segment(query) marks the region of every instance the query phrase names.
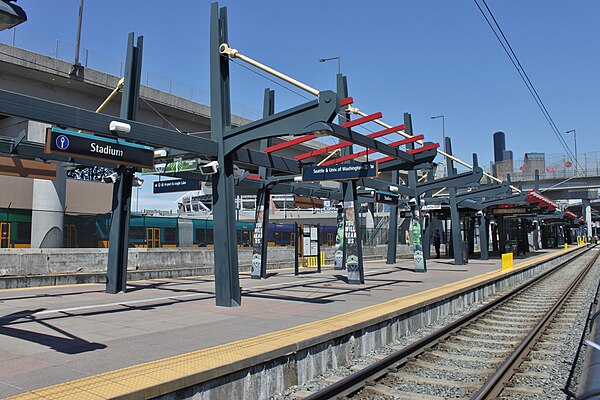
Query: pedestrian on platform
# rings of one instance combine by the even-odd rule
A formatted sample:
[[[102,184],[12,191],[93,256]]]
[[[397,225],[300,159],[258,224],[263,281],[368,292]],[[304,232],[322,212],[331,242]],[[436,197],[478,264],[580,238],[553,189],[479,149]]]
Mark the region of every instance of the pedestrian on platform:
[[[436,254],[436,258],[439,259],[440,257],[441,236],[440,233],[439,228],[438,230],[437,228],[433,236],[433,243],[435,248]]]

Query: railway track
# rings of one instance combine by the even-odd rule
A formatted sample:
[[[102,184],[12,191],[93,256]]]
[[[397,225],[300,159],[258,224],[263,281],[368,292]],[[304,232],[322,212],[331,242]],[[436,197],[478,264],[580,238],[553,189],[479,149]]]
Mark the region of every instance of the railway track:
[[[592,248],[544,273],[526,283],[451,323],[445,327],[306,397],[307,400],[315,400],[335,398],[436,400],[450,398],[490,399],[495,398],[523,399],[528,398],[555,398],[544,395],[544,386],[552,380],[555,363],[551,358],[564,352],[565,339],[578,319],[577,311],[586,297],[578,287],[597,263],[600,252],[597,248]]]

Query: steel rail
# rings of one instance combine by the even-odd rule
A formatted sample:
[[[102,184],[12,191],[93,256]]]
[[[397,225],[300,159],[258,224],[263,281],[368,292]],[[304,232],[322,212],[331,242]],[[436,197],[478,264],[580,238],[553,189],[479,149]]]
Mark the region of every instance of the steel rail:
[[[496,398],[504,388],[504,384],[508,382],[512,377],[515,371],[534,346],[549,324],[553,321],[555,316],[597,261],[600,254],[599,250],[594,257],[590,260],[550,309],[544,315],[537,323],[531,331],[490,377],[486,381],[479,390],[472,398],[472,400],[480,400]]]
[[[276,70],[249,57],[241,53],[236,49],[231,47],[226,43],[222,43],[219,48],[220,54],[233,58],[237,58],[288,83],[293,85],[315,96],[319,97],[320,91],[295,79]],[[456,157],[441,150],[438,150],[438,153],[472,170],[474,166]],[[362,117],[369,115],[354,107],[348,105],[347,110]],[[374,119],[373,122],[387,129],[394,127],[378,119]],[[498,183],[502,183],[503,181],[484,171],[483,175]],[[413,136],[399,129],[397,133],[407,138],[412,138]],[[518,193],[522,193],[520,189],[512,185],[511,188]],[[418,140],[417,143],[423,146],[423,140]]]
[[[353,374],[306,397],[305,400],[325,400],[349,395],[358,391],[364,387],[367,382],[371,382],[394,370],[409,359],[417,356],[436,345],[458,331],[481,315],[499,306],[522,291],[565,266],[589,251],[589,247],[556,266],[515,288],[509,292],[474,311],[460,318],[439,330],[434,332],[370,365]],[[541,262],[527,268],[533,268],[541,263]]]

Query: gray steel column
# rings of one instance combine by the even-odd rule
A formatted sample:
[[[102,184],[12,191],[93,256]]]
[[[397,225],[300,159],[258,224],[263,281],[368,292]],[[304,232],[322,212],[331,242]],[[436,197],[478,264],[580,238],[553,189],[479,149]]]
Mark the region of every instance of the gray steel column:
[[[343,263],[346,267],[348,274],[348,283],[353,284],[364,284],[364,267],[362,250],[359,205],[357,199],[357,193],[355,180],[344,185],[344,203],[345,223],[344,256]],[[354,218],[354,224],[355,234],[354,243],[347,235],[352,217]]]
[[[398,207],[396,206],[390,205],[390,214],[389,227],[388,240],[387,257],[386,264],[395,264],[397,255],[397,248],[398,216]],[[391,172],[391,185],[398,185],[399,181],[399,174],[397,170]]]
[[[454,261],[455,265],[463,265],[462,248],[462,242],[460,222],[460,218],[456,196],[456,188],[452,187],[448,187],[449,197],[449,203],[451,218],[451,230]],[[456,172],[454,168],[453,160],[449,157],[446,157],[446,162],[448,170],[448,176],[455,176]],[[447,154],[452,155],[451,138],[447,137],[446,138],[445,146]]]
[[[414,196],[416,203],[414,206],[414,210],[410,210],[413,212],[413,217],[414,219],[416,209],[419,213],[418,219],[420,227],[421,235],[421,252],[424,245],[423,239],[424,235],[424,231],[423,222],[424,224],[423,216],[421,210],[421,202],[417,186],[417,174],[416,170],[409,170],[408,173],[408,187],[414,191]],[[412,116],[408,113],[404,113],[404,117],[405,133],[411,136],[414,136],[412,125]],[[427,263],[426,258],[423,254],[423,270],[418,272],[427,272]],[[407,149],[414,149],[414,142],[407,145]],[[415,267],[417,264],[416,257],[415,259]]]
[[[271,191],[267,186],[264,190],[264,194],[262,197],[263,216],[262,223],[262,230],[263,236],[261,244],[261,268],[260,277],[264,280],[267,276],[268,250],[269,216]],[[264,95],[263,114],[263,118],[274,114],[274,90],[265,89]],[[259,167],[258,172],[261,177],[266,181],[270,178],[272,173],[270,168],[263,167]],[[260,152],[264,151],[272,142],[271,138],[261,139],[260,146]],[[256,207],[261,207],[258,203]]]
[[[423,256],[425,260],[430,259],[431,257],[431,241],[432,217],[430,213],[424,213],[423,218],[423,236],[422,240],[423,246]],[[427,172],[427,182],[431,182],[434,181],[433,168]],[[431,192],[425,192],[424,195],[425,198],[429,198]],[[429,141],[423,144],[426,145],[431,143]]]
[[[342,185],[344,209],[344,234],[343,257],[342,264],[347,268],[348,274],[348,283],[355,284],[364,284],[364,267],[362,251],[360,216],[359,209],[360,205],[357,200],[356,181],[349,182],[345,181]],[[337,77],[337,93],[340,98],[344,98],[348,97],[347,77],[338,72]],[[354,226],[356,237],[352,244],[352,238],[345,237],[348,231],[349,221],[348,217],[354,218]],[[350,120],[350,116],[348,112],[339,114],[338,121],[341,124]],[[352,154],[352,145],[342,149],[342,155],[347,155]],[[351,207],[350,215],[348,211]],[[354,260],[355,256],[358,259]]]
[[[478,217],[479,219],[479,236],[480,240],[481,260],[489,260],[488,247],[489,243],[488,242],[488,238],[487,225],[485,217],[485,213],[484,215],[482,211],[482,215]]]
[[[112,209],[109,236],[109,244],[107,274],[106,287],[106,292],[113,294],[126,291],[127,277],[128,245],[129,222],[132,190],[133,173],[124,166],[117,168],[119,179],[114,185],[113,192]]]
[[[498,244],[499,248],[498,248],[500,255],[506,253],[506,239],[505,235],[504,218],[502,215],[498,215],[497,219],[498,239],[499,237]]]
[[[218,172],[212,176],[213,190],[213,220],[218,222],[213,227],[214,235],[215,290],[217,306],[235,307],[241,305],[241,294],[239,279],[234,195],[233,161],[231,154],[225,154],[223,136],[226,129],[231,127],[231,116],[229,63],[227,58],[220,55],[219,46],[223,43],[228,43],[227,16],[227,10],[224,6],[220,10],[217,3],[213,3],[211,7],[210,40],[210,73],[211,95],[211,139],[218,143],[218,152],[217,159],[219,166]]]
[[[117,170],[118,180],[113,187],[113,194],[111,220],[109,235],[109,243],[107,273],[106,292],[113,294],[126,291],[129,236],[129,226],[132,186],[134,170],[125,166],[120,166]],[[120,117],[131,120],[136,120],[138,107],[142,59],[143,37],[137,37],[137,45],[134,45],[134,33],[129,33],[128,40],[123,92],[121,102]]]
[[[423,255],[425,261],[431,258],[431,214],[425,212],[422,218],[423,222],[423,236],[422,240],[423,246]]]

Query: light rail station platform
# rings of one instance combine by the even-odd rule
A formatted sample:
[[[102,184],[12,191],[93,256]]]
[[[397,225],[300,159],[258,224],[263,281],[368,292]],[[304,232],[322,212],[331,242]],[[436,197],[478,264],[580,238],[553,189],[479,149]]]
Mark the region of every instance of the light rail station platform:
[[[231,373],[269,359],[278,353],[288,354],[298,350],[306,343],[318,343],[321,338],[338,334],[362,323],[395,315],[509,272],[501,270],[500,260],[470,260],[467,265],[455,266],[450,259],[428,260],[428,272],[414,272],[412,258],[388,266],[383,260],[365,262],[365,285],[350,285],[345,282],[344,272],[325,265],[322,274],[306,268],[296,277],[291,269],[271,271],[267,280],[253,280],[246,274],[241,274],[242,306],[234,308],[215,307],[213,276],[129,282],[127,294],[107,295],[103,285],[92,284],[5,290],[0,291],[0,398],[31,399],[61,399],[150,398]],[[562,256],[565,250],[542,250],[515,261],[515,270]]]

